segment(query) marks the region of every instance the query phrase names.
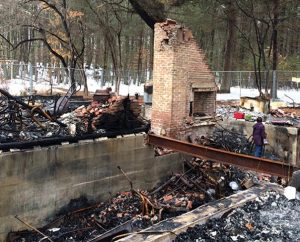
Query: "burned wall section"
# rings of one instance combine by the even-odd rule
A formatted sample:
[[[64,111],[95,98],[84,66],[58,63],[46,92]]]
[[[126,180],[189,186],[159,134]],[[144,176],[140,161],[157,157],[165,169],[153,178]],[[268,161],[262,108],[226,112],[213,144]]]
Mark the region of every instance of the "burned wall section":
[[[186,120],[192,118],[194,112],[200,109],[208,115],[214,114],[216,106],[216,86],[213,75],[205,60],[204,52],[199,48],[190,30],[178,24],[172,20],[168,20],[165,22],[156,24],[154,32],[154,59],[153,82],[153,101],[151,122],[153,131],[157,134],[166,135],[177,138],[179,133],[185,129],[185,124]],[[205,103],[199,102],[199,95],[209,92],[212,98],[205,99]],[[197,105],[203,105],[203,107],[197,107]],[[194,99],[196,93],[196,101]],[[201,98],[204,100],[204,96]]]
[[[8,232],[27,228],[13,217],[17,215],[35,227],[45,226],[45,219],[50,217],[62,207],[68,204],[70,200],[85,195],[88,199],[103,200],[108,199],[110,195],[120,191],[130,190],[130,185],[116,166],[120,166],[132,180],[135,188],[146,189],[152,188],[158,181],[172,172],[180,172],[182,165],[180,154],[172,154],[159,157],[155,157],[154,150],[144,144],[144,134],[139,134],[117,138],[71,144],[12,153],[8,152],[0,154],[0,241],[4,241]]]

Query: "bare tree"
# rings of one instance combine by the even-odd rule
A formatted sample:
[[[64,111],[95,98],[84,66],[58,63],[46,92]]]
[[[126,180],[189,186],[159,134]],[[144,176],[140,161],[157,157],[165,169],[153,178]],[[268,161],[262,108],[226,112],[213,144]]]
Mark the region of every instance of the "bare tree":
[[[225,6],[226,10],[225,10],[227,17],[227,37],[224,56],[224,66],[223,70],[225,71],[222,80],[221,90],[220,91],[224,93],[230,93],[230,80],[229,71],[232,71],[233,67],[233,61],[234,51],[236,36],[236,30],[235,26],[237,25],[237,12],[236,7],[234,3],[234,0],[229,0],[225,1]]]
[[[115,10],[113,12],[118,21],[119,25],[119,29],[113,29],[108,23],[108,19],[109,17],[107,12],[104,13],[104,20],[103,18],[89,0],[85,0],[89,8],[96,18],[96,23],[103,34],[105,39],[105,51],[107,46],[110,52],[113,68],[115,75],[116,79],[115,82],[115,92],[119,94],[119,89],[121,81],[121,40],[122,24],[120,20],[118,18],[118,14]],[[107,56],[105,52],[104,54],[104,60],[105,58],[104,65],[102,74],[103,76],[106,72],[107,64],[106,66],[107,58],[106,60]]]
[[[248,44],[249,49],[251,54],[253,58],[253,65],[255,73],[255,79],[258,90],[261,97],[268,97],[270,93],[268,93],[270,81],[270,67],[271,69],[270,57],[271,53],[275,51],[275,56],[273,59],[275,66],[273,64],[273,68],[277,66],[277,59],[276,55],[277,49],[276,39],[277,37],[276,30],[278,22],[277,23],[276,17],[278,20],[278,14],[272,15],[272,7],[270,6],[268,1],[263,1],[261,5],[258,6],[256,2],[252,0],[245,2],[238,1],[236,0],[236,4],[238,8],[247,19],[249,19],[249,22],[246,22],[253,28],[255,41],[252,40],[252,31],[246,33],[240,29],[242,28],[236,26],[238,29],[243,39],[245,39]],[[278,6],[274,8],[276,12],[278,10]],[[276,4],[276,1],[272,1],[272,2]],[[263,89],[263,82],[264,84],[264,92]],[[262,7],[264,11],[261,10]]]
[[[55,1],[47,0],[25,0],[23,7],[28,9],[28,6],[35,6],[35,8],[29,8],[28,11],[33,9],[32,14],[32,19],[31,23],[21,25],[22,28],[30,30],[33,34],[14,45],[7,39],[13,47],[14,50],[28,43],[37,42],[35,41],[43,42],[51,54],[61,62],[67,75],[70,79],[71,83],[74,84],[79,81],[78,78],[83,79],[85,93],[87,94],[88,90],[86,76],[84,71],[81,71],[80,78],[75,76],[76,68],[83,69],[84,67],[83,60],[83,56],[85,49],[85,28],[82,21],[80,12],[71,10],[68,5],[66,0],[59,0]]]

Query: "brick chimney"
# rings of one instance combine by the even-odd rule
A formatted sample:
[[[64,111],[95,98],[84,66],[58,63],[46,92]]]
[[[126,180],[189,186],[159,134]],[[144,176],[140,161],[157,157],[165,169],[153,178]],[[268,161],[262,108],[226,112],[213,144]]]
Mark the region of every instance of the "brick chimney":
[[[185,129],[185,125],[187,121],[198,115],[202,116],[215,114],[216,92],[217,88],[214,76],[205,60],[204,53],[198,46],[190,30],[178,24],[172,20],[168,20],[165,22],[155,24],[154,35],[154,57],[152,114],[151,121],[152,131],[157,134],[171,136],[169,137],[179,138],[177,134]]]

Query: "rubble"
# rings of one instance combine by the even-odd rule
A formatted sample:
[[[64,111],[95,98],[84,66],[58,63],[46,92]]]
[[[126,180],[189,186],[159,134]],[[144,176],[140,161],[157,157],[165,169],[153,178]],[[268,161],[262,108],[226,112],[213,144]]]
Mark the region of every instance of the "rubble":
[[[298,241],[299,239],[300,226],[299,222],[300,208],[300,201],[296,200],[288,200],[282,195],[274,191],[267,191],[265,194],[260,196],[254,201],[247,202],[244,206],[229,211],[219,218],[214,218],[209,220],[204,224],[188,228],[186,232],[179,234],[174,241],[176,242],[185,241],[185,242],[194,241],[200,242],[205,241]]]
[[[46,140],[51,138],[76,137],[82,137],[89,134],[103,134],[112,131],[121,131],[134,130],[142,127],[146,130],[149,125],[148,121],[144,120],[141,116],[141,104],[134,98],[114,96],[103,102],[95,100],[86,105],[74,107],[74,105],[66,106],[64,101],[64,108],[57,107],[50,99],[30,101],[19,97],[14,97],[5,91],[1,90],[2,95],[0,105],[0,144],[8,143],[41,140]],[[63,113],[51,113],[47,108],[54,105],[54,109],[59,109]]]
[[[276,109],[270,110],[270,113],[272,117],[269,122],[275,125],[287,126],[291,126],[300,127],[300,111],[295,108],[289,108],[281,109],[280,108]]]
[[[185,170],[183,173],[177,173],[172,175],[151,190],[147,191],[142,191],[134,189],[132,183],[121,168],[119,168],[128,180],[132,190],[121,192],[107,201],[99,203],[89,202],[86,198],[82,197],[78,199],[71,200],[68,206],[64,207],[46,226],[37,229],[54,241],[87,241],[118,233],[117,230],[122,228],[129,232],[136,231],[146,228],[162,220],[179,215],[198,207],[203,204],[229,195],[235,192],[239,189],[245,188],[243,184],[249,179],[251,179],[251,175],[229,166],[225,166],[197,159],[184,160]],[[29,242],[38,241],[43,238],[39,232],[27,231],[11,232],[8,236],[8,242],[14,242],[24,241]],[[231,188],[232,181],[236,183],[238,187]],[[128,231],[129,227],[132,231]]]
[[[271,109],[269,114],[266,114],[259,112],[252,111],[248,109],[239,106],[229,105],[222,105],[217,108],[216,113],[224,118],[234,118],[236,112],[237,113],[238,112],[244,114],[242,118],[248,121],[252,122],[256,121],[257,117],[262,117],[264,121],[268,124],[278,125],[283,126],[289,126],[300,127],[300,113],[299,108],[283,108]]]
[[[135,127],[139,127],[143,124],[144,120],[140,117],[141,111],[141,107],[138,102],[134,99],[129,99],[129,97],[111,97],[107,103],[102,103],[94,100],[91,104],[86,107],[85,106],[81,106],[74,110],[75,117],[80,118],[84,121],[86,128],[86,132],[91,132],[95,131],[99,129],[111,130],[122,129],[132,129]]]
[[[248,109],[241,107],[237,105],[220,105],[222,106],[218,106],[216,110],[216,114],[221,116],[224,118],[234,118],[234,113],[236,112],[240,112],[245,114],[245,116],[250,115],[251,115],[251,118],[248,119],[248,121],[255,121],[257,117],[264,117],[265,120],[267,116],[264,113],[252,111]]]
[[[209,137],[200,136],[202,137],[196,137],[195,141],[199,144],[209,146],[216,148],[238,153],[249,154],[251,153],[253,147],[252,140],[251,140],[244,135],[240,133],[229,130],[221,127],[222,128],[216,128],[213,132],[213,134]]]

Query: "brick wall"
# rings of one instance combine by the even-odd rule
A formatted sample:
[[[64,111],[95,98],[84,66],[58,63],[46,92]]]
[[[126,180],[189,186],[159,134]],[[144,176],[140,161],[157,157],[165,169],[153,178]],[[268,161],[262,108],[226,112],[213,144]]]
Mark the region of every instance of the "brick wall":
[[[193,113],[204,113],[210,115],[214,114],[216,98],[216,92],[194,92],[193,111]]]
[[[189,117],[190,103],[194,96],[192,91],[196,89],[201,89],[215,93],[210,95],[215,97],[216,85],[214,81],[214,77],[208,65],[205,60],[205,56],[203,52],[198,46],[190,30],[178,25],[175,21],[169,20],[155,25],[154,40],[154,59],[153,82],[152,123],[152,130],[157,134],[167,135],[175,138],[179,131],[184,129],[185,120]],[[211,114],[215,112],[215,105],[208,105],[205,110]]]

